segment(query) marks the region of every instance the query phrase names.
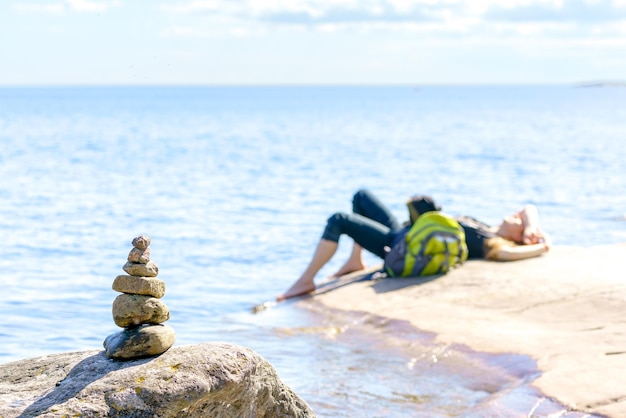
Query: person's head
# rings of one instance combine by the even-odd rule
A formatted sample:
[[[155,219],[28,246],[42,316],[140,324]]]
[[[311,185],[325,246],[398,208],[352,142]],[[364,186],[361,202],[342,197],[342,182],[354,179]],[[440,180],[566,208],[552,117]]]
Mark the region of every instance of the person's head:
[[[520,216],[516,214],[509,216],[505,217],[502,222],[497,231],[497,235],[507,240],[512,241],[516,243],[522,243],[523,236],[524,230],[524,225]]]
[[[432,211],[440,211],[441,207],[435,203],[431,196],[425,195],[417,195],[412,197],[407,201],[407,205],[409,212],[411,224],[422,214]]]

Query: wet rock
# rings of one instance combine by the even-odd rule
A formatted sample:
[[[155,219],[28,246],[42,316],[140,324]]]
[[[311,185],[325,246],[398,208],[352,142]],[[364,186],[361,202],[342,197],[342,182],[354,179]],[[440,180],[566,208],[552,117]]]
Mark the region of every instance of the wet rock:
[[[120,275],[115,278],[112,287],[112,289],[119,292],[131,294],[146,295],[160,298],[164,296],[165,292],[165,282],[160,279],[153,277],[144,277],[124,275]]]
[[[128,262],[124,264],[123,269],[126,273],[132,276],[153,277],[157,276],[159,271],[158,266],[154,261],[149,261],[145,264],[141,263]]]
[[[116,333],[109,335],[103,343],[106,354],[109,358],[121,360],[144,358],[161,354],[167,351],[175,343],[175,331],[167,325],[162,324],[152,325],[147,324],[131,328],[126,328]]]
[[[170,317],[170,311],[166,304],[159,299],[149,296],[130,294],[120,294],[114,301],[112,307],[112,313],[115,324],[121,327],[125,327],[136,326],[142,324],[156,324],[166,322]]]

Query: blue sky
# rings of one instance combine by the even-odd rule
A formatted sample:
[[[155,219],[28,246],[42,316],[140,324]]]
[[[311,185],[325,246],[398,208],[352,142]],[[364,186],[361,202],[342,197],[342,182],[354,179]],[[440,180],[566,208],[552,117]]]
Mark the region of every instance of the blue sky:
[[[445,0],[194,0],[167,1],[151,0],[2,0],[0,6],[0,85],[224,84],[552,84],[626,80],[626,0]]]

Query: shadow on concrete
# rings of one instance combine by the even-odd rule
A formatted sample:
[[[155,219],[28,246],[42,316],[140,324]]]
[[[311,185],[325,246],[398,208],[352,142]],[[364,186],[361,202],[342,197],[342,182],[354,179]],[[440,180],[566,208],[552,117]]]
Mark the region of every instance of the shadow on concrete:
[[[435,275],[419,277],[397,278],[384,278],[377,281],[371,286],[373,290],[377,293],[385,293],[399,290],[405,288],[424,284],[435,280],[444,275],[439,273],[439,275]]]

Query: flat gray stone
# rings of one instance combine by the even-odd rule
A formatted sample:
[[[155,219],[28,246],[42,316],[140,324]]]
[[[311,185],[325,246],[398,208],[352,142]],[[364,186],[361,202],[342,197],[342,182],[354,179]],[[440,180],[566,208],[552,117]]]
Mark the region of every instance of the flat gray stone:
[[[109,358],[120,360],[138,359],[158,355],[167,351],[175,343],[175,331],[170,326],[162,324],[154,325],[141,325],[137,327],[125,329],[119,332],[109,335],[103,343],[106,354]]]

